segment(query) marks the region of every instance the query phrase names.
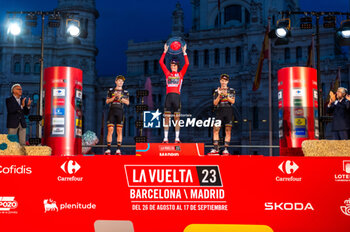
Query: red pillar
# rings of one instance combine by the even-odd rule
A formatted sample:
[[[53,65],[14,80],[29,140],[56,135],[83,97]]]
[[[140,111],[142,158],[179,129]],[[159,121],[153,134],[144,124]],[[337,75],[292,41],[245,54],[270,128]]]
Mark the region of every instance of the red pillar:
[[[278,70],[278,96],[279,118],[279,128],[280,150],[280,156],[297,155],[302,156],[301,144],[305,140],[318,139],[319,135],[318,120],[317,81],[317,70],[312,68],[304,67],[289,67]]]
[[[82,154],[82,70],[70,67],[61,67],[49,67],[44,70],[44,138],[44,143],[52,148],[52,155],[64,156],[69,155],[78,155]]]

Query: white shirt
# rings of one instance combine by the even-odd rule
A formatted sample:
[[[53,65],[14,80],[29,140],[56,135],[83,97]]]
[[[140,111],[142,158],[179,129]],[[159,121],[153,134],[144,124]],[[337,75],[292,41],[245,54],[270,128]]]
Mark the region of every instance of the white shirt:
[[[21,104],[20,97],[18,98],[14,95],[13,95],[16,100],[20,106],[21,108],[22,110],[23,108]]]

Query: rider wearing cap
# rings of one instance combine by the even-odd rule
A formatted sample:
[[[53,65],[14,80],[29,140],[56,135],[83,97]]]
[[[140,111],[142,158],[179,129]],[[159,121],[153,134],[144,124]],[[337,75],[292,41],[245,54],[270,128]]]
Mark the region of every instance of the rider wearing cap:
[[[124,121],[124,113],[123,111],[124,105],[129,105],[129,95],[128,91],[124,90],[123,86],[125,79],[125,77],[121,75],[118,75],[115,80],[116,88],[110,88],[107,95],[106,104],[110,104],[110,109],[108,114],[107,125],[108,129],[107,140],[107,149],[104,154],[110,154],[111,152],[112,135],[113,135],[115,123],[117,126],[116,130],[117,136],[117,143],[118,147],[115,154],[118,155],[122,155],[120,150],[122,141],[122,132]]]
[[[164,127],[164,138],[163,143],[168,143],[168,136],[170,117],[171,113],[174,112],[174,117],[176,125],[175,128],[175,143],[180,143],[179,135],[180,133],[180,126],[178,122],[180,118],[181,104],[180,94],[184,76],[186,72],[189,65],[189,61],[186,53],[187,45],[183,46],[182,49],[185,61],[185,63],[181,71],[178,73],[179,65],[179,61],[173,58],[170,63],[170,68],[171,72],[169,71],[164,63],[164,59],[169,47],[166,43],[164,46],[164,51],[161,57],[159,62],[162,69],[165,75],[166,79],[166,97],[164,111],[165,120]]]
[[[229,81],[229,75],[225,74],[221,74],[220,81],[221,87],[218,87],[214,92],[214,96],[213,103],[216,109],[216,120],[220,120],[222,125],[224,125],[225,129],[225,148],[222,153],[224,155],[229,155],[228,148],[231,138],[231,132],[233,120],[233,110],[232,106],[235,102],[235,91],[233,88],[229,88],[227,85]],[[214,126],[213,137],[214,147],[209,154],[214,155],[219,155],[219,136],[220,126]]]

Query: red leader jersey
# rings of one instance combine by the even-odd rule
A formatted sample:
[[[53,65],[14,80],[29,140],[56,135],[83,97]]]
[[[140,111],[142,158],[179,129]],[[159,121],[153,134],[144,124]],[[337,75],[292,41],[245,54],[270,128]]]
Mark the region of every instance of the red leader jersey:
[[[179,72],[171,72],[169,71],[164,63],[165,53],[163,53],[159,61],[161,67],[165,75],[166,79],[166,85],[167,85],[166,89],[166,93],[176,93],[180,94],[181,92],[181,87],[183,82],[183,78],[186,72],[189,65],[188,55],[184,55],[185,61],[185,63],[181,71]]]

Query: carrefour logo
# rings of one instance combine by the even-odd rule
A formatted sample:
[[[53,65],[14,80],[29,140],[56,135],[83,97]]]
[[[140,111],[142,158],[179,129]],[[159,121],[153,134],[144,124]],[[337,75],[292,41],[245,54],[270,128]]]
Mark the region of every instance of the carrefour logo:
[[[70,160],[65,162],[61,165],[61,168],[65,173],[70,174],[75,174],[80,168],[80,166],[76,161]]]
[[[278,168],[285,174],[292,174],[296,172],[296,169],[297,171],[299,167],[295,162],[288,160],[287,161],[283,161],[279,166]]]
[[[156,110],[158,111],[144,111],[144,128],[161,128],[161,122],[160,115],[163,113],[159,112],[159,109]]]
[[[296,182],[302,181],[302,177],[297,177],[293,176],[295,173],[299,168],[299,167],[295,162],[290,160],[285,160],[287,161],[283,161],[278,167],[278,168],[282,173],[287,175],[286,177],[285,175],[281,177],[279,176],[276,177],[276,181],[281,182],[279,181],[293,182],[298,181]]]

